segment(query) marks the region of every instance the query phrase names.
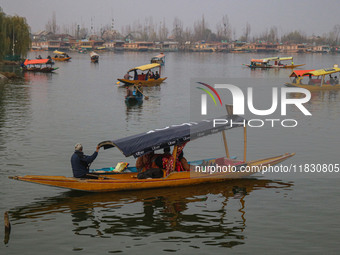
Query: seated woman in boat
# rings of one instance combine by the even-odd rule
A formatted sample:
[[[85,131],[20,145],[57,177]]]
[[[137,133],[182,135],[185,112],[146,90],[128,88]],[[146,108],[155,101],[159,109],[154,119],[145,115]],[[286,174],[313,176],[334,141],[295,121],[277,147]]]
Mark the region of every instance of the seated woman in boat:
[[[143,172],[138,173],[137,178],[140,179],[157,178],[162,178],[164,174],[162,168],[163,168],[162,163],[162,158],[160,155],[152,160],[152,163],[151,168],[150,168]]]
[[[150,152],[152,153],[149,153],[137,158],[136,163],[136,167],[138,171],[139,172],[144,171],[150,168],[151,168],[152,164],[152,159],[155,157],[154,152]]]
[[[190,171],[190,166],[187,161],[185,157],[184,158],[184,154],[183,151],[182,151],[178,158],[178,159],[180,163],[182,168],[181,171]]]
[[[334,86],[335,85],[339,84],[339,78],[338,80],[337,76],[335,76],[334,82]]]
[[[160,78],[160,76],[158,72],[157,70],[154,76],[155,81],[156,80]]]

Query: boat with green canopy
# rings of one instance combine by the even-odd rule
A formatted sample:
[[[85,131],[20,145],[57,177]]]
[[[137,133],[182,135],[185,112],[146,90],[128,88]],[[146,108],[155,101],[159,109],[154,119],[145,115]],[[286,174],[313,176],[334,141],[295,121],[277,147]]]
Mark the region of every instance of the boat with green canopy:
[[[216,125],[213,119],[196,122],[190,122],[168,126],[164,128],[152,130],[120,139],[104,141],[98,144],[105,149],[116,148],[120,150],[126,157],[133,156],[136,158],[145,157],[152,155],[157,151],[167,147],[173,148],[172,155],[162,158],[162,168],[163,176],[159,178],[139,179],[135,167],[128,167],[119,174],[110,174],[103,169],[100,174],[93,172],[97,179],[85,179],[61,176],[54,176],[32,175],[9,177],[12,179],[53,186],[84,191],[99,192],[148,189],[197,185],[203,183],[221,182],[226,180],[244,178],[261,171],[265,166],[277,164],[295,155],[295,153],[288,153],[277,156],[262,159],[247,161],[247,121],[242,117],[235,115],[221,116],[225,120],[224,124]],[[214,158],[204,159],[189,162],[190,169],[179,171],[180,162],[179,157],[184,148],[187,143],[203,137],[221,132],[223,138],[225,150],[225,155]],[[237,160],[230,157],[225,131],[243,127],[243,132],[244,138],[243,143],[244,151],[242,160]],[[219,166],[225,170],[216,172],[199,170]],[[109,168],[114,172],[115,168]]]

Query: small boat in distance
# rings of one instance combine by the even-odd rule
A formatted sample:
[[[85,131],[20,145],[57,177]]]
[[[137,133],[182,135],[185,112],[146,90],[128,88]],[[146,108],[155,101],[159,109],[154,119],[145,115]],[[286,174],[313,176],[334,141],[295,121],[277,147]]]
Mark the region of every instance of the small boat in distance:
[[[264,69],[271,68],[295,68],[303,66],[304,64],[295,65],[293,61],[293,57],[268,57],[270,58],[256,59],[251,59],[251,60],[250,64],[246,65],[247,66],[251,68],[260,68]],[[284,64],[280,61],[291,61],[291,64]],[[271,65],[270,61],[274,61],[273,65],[272,63]]]
[[[117,85],[121,82],[125,85],[132,85],[151,86],[160,85],[163,81],[167,79],[167,77],[161,78],[161,65],[157,63],[152,63],[154,64],[149,64],[136,67],[131,69],[125,74],[124,78],[118,80]],[[158,68],[158,71],[154,72],[151,70]],[[133,76],[130,75],[130,73],[133,73]]]
[[[96,52],[92,51],[90,54],[92,64],[93,63],[98,63],[99,61],[99,56]]]
[[[71,58],[67,53],[59,51],[55,51],[52,53],[57,54],[53,57],[52,58],[53,60],[58,61],[69,61]]]
[[[161,157],[160,167],[163,177],[142,179],[137,177],[138,173],[130,171],[113,174],[101,174],[95,175],[97,179],[87,179],[59,176],[50,176],[30,175],[9,177],[12,179],[65,188],[85,191],[98,192],[102,192],[128,190],[137,190],[157,188],[165,188],[196,185],[204,183],[214,183],[234,179],[244,178],[261,171],[266,166],[272,166],[281,162],[295,155],[295,153],[288,153],[281,155],[258,160],[246,161],[247,133],[247,129],[246,120],[239,116],[235,115],[221,117],[227,121],[223,124],[215,126],[213,120],[204,120],[196,122],[189,122],[178,125],[173,125],[160,129],[154,129],[150,131],[120,139],[104,141],[97,145],[106,149],[117,147],[126,157],[133,156],[137,158],[145,156],[153,162],[157,160]],[[222,133],[225,149],[225,156],[209,159],[204,159],[192,162],[188,169],[184,169],[180,157],[187,142],[216,133]],[[235,160],[230,157],[226,139],[225,130],[233,129],[239,127],[243,127],[244,142],[243,140],[244,154],[243,160]],[[173,152],[167,156],[156,154],[155,160],[152,156],[155,151],[170,147],[173,147]],[[224,171],[208,171],[212,168],[220,167]],[[112,167],[112,172],[116,169]],[[145,166],[144,169],[150,169]]]
[[[311,91],[332,90],[339,90],[340,88],[339,75],[340,77],[340,69],[337,64],[332,68],[327,69],[311,70],[300,70],[298,71],[296,70],[289,76],[291,80],[293,78],[290,82],[285,84],[285,86],[290,87],[296,87],[303,88],[307,89]],[[309,79],[307,82],[303,80],[308,75]],[[327,79],[326,75],[330,75]],[[334,75],[336,76],[332,77],[333,73]],[[338,73],[337,75],[334,74]]]
[[[165,62],[165,55],[162,53],[160,53],[160,54],[153,57],[151,59],[150,63],[157,63],[161,65],[162,66],[164,66]]]
[[[23,71],[38,72],[50,73],[58,69],[58,67],[56,68],[52,67],[54,64],[54,62],[49,58],[45,59],[35,59],[31,60],[27,59],[25,61],[21,66],[21,67]]]

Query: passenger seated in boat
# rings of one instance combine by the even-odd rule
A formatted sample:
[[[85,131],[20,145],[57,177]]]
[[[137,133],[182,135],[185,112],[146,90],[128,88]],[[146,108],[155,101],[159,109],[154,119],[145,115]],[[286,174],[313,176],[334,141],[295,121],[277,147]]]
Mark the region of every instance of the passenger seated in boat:
[[[308,85],[314,85],[314,83],[310,74],[309,77]]]
[[[150,79],[154,79],[155,75],[154,72],[151,72],[150,77]]]
[[[130,76],[128,72],[124,75],[124,79],[128,80],[133,77],[131,76]]]
[[[178,159],[181,164],[183,169],[181,170],[184,171],[190,171],[190,166],[187,161],[185,157],[184,156],[183,150],[180,155],[179,154]]]
[[[138,179],[142,179],[157,178],[161,178],[163,177],[162,162],[162,158],[160,155],[152,160],[152,163],[151,168],[146,170],[146,171],[138,173],[137,176]]]
[[[163,150],[163,155],[161,156],[165,157],[169,157],[173,155],[170,153],[170,147],[165,147]]]
[[[158,72],[157,70],[154,76],[155,81],[156,80],[160,78],[160,76]]]
[[[335,76],[334,82],[334,86],[335,85],[339,84],[339,78],[338,80],[337,76]]]
[[[144,171],[150,168],[151,168],[152,164],[152,160],[154,157],[154,152],[150,152],[152,153],[149,153],[137,158],[136,163],[136,167],[138,171],[139,172]]]
[[[83,146],[79,143],[78,142],[75,146],[75,150],[71,158],[71,163],[72,167],[73,175],[76,178],[88,178],[93,179],[91,178],[96,178],[89,175],[88,176],[89,170],[89,168],[91,164],[96,158],[98,154],[100,147],[98,146],[96,147],[96,151],[90,156],[84,155],[83,150]]]
[[[330,75],[329,85],[330,83],[330,85],[334,85],[335,83],[335,82],[334,78]]]
[[[128,87],[126,87],[126,98],[132,96],[133,94],[130,88]]]

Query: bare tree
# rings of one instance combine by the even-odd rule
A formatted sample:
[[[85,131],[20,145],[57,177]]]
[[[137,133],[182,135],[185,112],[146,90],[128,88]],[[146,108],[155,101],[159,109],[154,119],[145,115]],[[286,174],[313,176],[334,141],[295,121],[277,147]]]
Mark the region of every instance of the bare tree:
[[[231,36],[232,32],[231,26],[227,15],[224,15],[222,18],[221,22],[217,24],[217,39],[222,40],[230,41],[231,40]]]
[[[182,43],[184,38],[183,24],[181,20],[180,19],[176,17],[174,20],[173,24],[173,28],[172,33],[174,37],[174,39],[180,43]]]

